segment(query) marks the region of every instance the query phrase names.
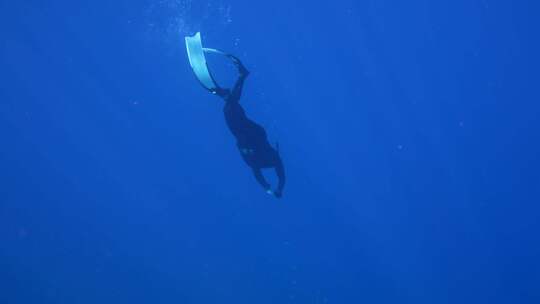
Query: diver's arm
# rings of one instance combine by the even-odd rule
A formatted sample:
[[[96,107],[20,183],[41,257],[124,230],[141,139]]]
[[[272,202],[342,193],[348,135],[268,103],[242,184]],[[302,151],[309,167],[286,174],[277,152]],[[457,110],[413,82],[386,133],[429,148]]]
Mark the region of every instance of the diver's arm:
[[[282,192],[284,187],[286,178],[285,177],[285,172],[283,164],[281,160],[280,158],[277,163],[275,169],[277,177],[278,177],[278,185],[277,189],[274,194],[278,198],[282,196]]]
[[[266,191],[270,190],[270,186],[264,177],[260,168],[253,168],[253,173],[257,181]]]

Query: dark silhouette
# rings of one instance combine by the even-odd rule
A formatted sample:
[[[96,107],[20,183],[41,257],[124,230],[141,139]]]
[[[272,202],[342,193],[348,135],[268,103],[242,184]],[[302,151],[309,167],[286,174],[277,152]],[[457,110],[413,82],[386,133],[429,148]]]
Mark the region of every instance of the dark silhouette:
[[[266,132],[263,127],[248,118],[239,102],[245,80],[250,73],[238,59],[230,54],[229,56],[238,68],[240,74],[232,90],[219,88],[214,90],[213,93],[223,98],[225,102],[224,109],[224,114],[227,125],[237,141],[237,146],[243,159],[252,170],[257,182],[269,193],[280,199],[285,183],[285,178],[284,167],[279,152],[279,146],[273,148],[268,141]],[[264,168],[274,168],[279,180],[278,185],[276,190],[272,192],[270,184],[265,180],[261,170]]]

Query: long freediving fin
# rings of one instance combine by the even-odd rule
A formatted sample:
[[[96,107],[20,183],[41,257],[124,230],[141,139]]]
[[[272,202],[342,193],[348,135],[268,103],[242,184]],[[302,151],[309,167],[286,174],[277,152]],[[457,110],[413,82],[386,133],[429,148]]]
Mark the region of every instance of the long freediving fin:
[[[206,59],[204,54],[205,50],[202,46],[200,31],[193,36],[186,36],[185,40],[188,57],[191,67],[194,73],[198,79],[205,88],[210,91],[214,91],[219,88],[211,74],[206,63]],[[216,52],[223,53],[216,50],[210,49]]]

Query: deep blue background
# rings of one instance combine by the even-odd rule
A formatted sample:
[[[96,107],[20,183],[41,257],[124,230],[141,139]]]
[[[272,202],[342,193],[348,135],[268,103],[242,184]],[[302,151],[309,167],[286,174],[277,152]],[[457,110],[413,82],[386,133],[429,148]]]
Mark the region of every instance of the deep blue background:
[[[540,303],[540,142],[538,4],[533,1],[491,1],[487,0],[419,1],[194,1],[190,0],[138,1],[1,1],[0,10],[0,303]],[[244,92],[243,104],[251,117],[266,126],[272,141],[279,140],[289,179],[282,201],[265,195],[243,163],[224,123],[220,100],[204,91],[190,71],[182,37],[202,30],[204,45],[236,53],[252,72]]]

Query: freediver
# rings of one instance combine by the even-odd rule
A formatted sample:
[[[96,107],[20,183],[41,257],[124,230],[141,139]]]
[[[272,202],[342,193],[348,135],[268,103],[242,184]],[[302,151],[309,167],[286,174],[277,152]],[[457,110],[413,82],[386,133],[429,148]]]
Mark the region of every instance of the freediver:
[[[236,139],[238,148],[243,159],[252,170],[255,178],[268,194],[281,198],[285,182],[285,175],[283,163],[279,153],[279,145],[272,147],[268,141],[266,132],[264,128],[247,117],[244,110],[240,104],[240,100],[243,87],[245,80],[248,76],[249,72],[237,57],[231,55],[227,55],[237,67],[239,72],[239,76],[232,90],[216,87],[211,92],[223,98],[225,102],[224,109],[224,114],[227,126]],[[274,168],[278,179],[278,184],[276,190],[272,190],[271,185],[267,182],[262,173],[262,169]]]

